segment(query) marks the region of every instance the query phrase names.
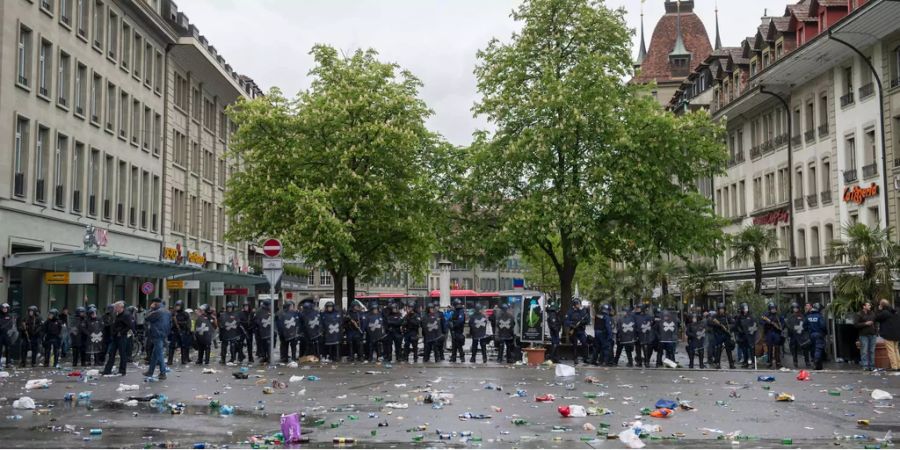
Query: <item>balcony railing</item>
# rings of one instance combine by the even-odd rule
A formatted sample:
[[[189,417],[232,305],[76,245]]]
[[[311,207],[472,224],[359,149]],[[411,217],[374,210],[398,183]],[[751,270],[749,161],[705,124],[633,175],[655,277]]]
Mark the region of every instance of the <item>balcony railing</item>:
[[[14,187],[13,191],[14,195],[20,197],[24,197],[25,193],[25,180],[24,173],[15,173],[14,178]]]
[[[774,145],[777,147],[786,144],[788,140],[788,134],[784,133],[775,137],[774,141]]]
[[[799,198],[795,198],[794,201],[794,205],[795,209],[804,209],[805,204],[804,203],[804,199],[805,198],[801,197]]]
[[[818,128],[818,133],[820,138],[825,137],[829,135],[829,128],[827,122],[826,124],[820,125]]]
[[[835,263],[835,259],[833,256],[829,255],[826,254],[824,257],[824,264],[828,265],[833,264]]]
[[[736,152],[734,156],[735,163],[740,164],[738,163],[743,163],[745,160],[745,154],[743,150],[739,150],[741,151]]]
[[[774,141],[772,140],[766,140],[761,146],[761,150],[763,154],[767,154],[773,152],[775,149]]]
[[[863,178],[867,178],[875,176],[878,174],[877,167],[877,163],[873,163],[862,167],[863,174]]]
[[[873,95],[875,90],[874,83],[869,83],[859,88],[859,95],[860,99],[864,99],[869,97]]]
[[[811,266],[817,266],[821,264],[821,257],[819,256],[814,256],[809,258],[809,262]]]
[[[753,147],[750,149],[750,153],[751,159],[756,159],[760,157],[761,157],[761,151],[760,147]]]
[[[855,102],[854,97],[854,93],[852,92],[848,92],[848,93],[840,97],[841,107],[845,107],[854,103]]]
[[[800,146],[802,143],[802,136],[798,134],[798,135],[793,136],[791,139],[791,144],[794,146]]]
[[[814,142],[815,138],[815,131],[814,129],[810,129],[804,133],[804,137],[807,144]]]
[[[854,182],[858,180],[858,173],[857,169],[853,169],[845,170],[843,173],[845,183],[849,183]]]
[[[833,200],[832,193],[833,192],[829,190],[827,191],[822,191],[820,195],[822,204],[825,205],[831,204]]]
[[[803,257],[797,257],[796,260],[796,266],[799,267],[805,267],[809,264],[807,258]]]
[[[814,194],[811,194],[807,196],[807,205],[810,207],[816,207],[818,204],[818,195]]]

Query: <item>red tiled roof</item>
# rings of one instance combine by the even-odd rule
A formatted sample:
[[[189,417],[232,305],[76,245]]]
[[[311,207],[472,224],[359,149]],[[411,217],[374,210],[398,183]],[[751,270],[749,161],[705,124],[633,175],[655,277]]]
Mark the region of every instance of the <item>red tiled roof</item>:
[[[658,22],[653,32],[647,56],[640,68],[639,74],[634,78],[633,82],[640,83],[647,83],[652,81],[663,82],[680,80],[685,77],[673,77],[669,61],[669,54],[675,46],[677,13],[667,13]],[[686,2],[682,2],[681,27],[684,44],[688,51],[692,53],[691,68],[707,58],[712,51],[712,47],[704,25],[697,15],[692,12],[690,8],[686,8]]]

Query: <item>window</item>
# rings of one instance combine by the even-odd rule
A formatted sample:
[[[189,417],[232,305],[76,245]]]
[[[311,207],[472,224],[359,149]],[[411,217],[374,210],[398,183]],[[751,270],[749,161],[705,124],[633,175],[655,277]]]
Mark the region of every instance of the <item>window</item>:
[[[103,2],[99,0],[96,0],[94,4],[93,21],[94,30],[93,41],[93,46],[98,50],[102,52],[102,44],[105,36],[104,29],[105,18]]]
[[[158,231],[159,205],[160,183],[160,177],[155,175],[154,174],[151,195],[151,204],[149,208],[151,212],[150,223],[150,227],[153,232]]]
[[[76,8],[77,30],[76,32],[78,36],[86,40],[87,38],[88,16],[88,2],[91,0],[75,0],[76,4]]]
[[[31,64],[32,50],[32,31],[24,26],[20,26],[19,33],[19,37],[17,47],[17,83],[22,86],[26,87],[30,87]]]
[[[325,269],[320,269],[319,278],[319,285],[322,286],[331,286],[332,284],[332,277],[330,273]]]
[[[144,109],[143,121],[142,138],[142,145],[143,149],[148,151],[150,150],[152,133],[152,110],[148,107],[145,106]]]
[[[154,114],[153,127],[153,155],[159,155],[161,150],[162,144],[162,118],[161,114]]]
[[[72,210],[75,212],[82,212],[82,199],[81,195],[83,191],[85,155],[85,144],[76,141],[74,146],[72,162]]]
[[[810,134],[815,133],[815,109],[813,101],[808,101],[806,107],[806,132]]]
[[[220,139],[225,140],[227,135],[227,117],[224,110],[219,112],[219,120],[218,135]],[[738,143],[738,148],[741,149],[742,147],[740,139]]]
[[[798,168],[796,172],[795,181],[795,199],[802,199],[804,194],[803,179],[803,172],[802,168]]]
[[[91,122],[99,125],[100,117],[99,117],[102,100],[102,77],[98,74],[94,73],[91,89]]]
[[[68,137],[57,132],[57,140],[54,158],[54,205],[59,208],[64,208],[66,203],[65,192],[66,177],[67,173]]]
[[[801,120],[801,112],[799,107],[794,110],[793,120],[794,136],[798,138],[801,136],[800,128]]]
[[[180,74],[176,72],[174,76],[175,80],[174,89],[174,100],[175,106],[186,112],[188,111],[188,80]]]
[[[822,192],[831,192],[831,174],[830,161],[826,159],[822,161],[821,185]]]
[[[846,162],[845,164],[848,170],[855,170],[857,166],[856,165],[856,160],[855,137],[848,137],[845,142],[845,156]]]
[[[174,232],[183,233],[185,232],[185,192],[173,187],[173,208],[172,227]]]
[[[808,167],[808,174],[807,178],[808,182],[808,194],[813,196],[819,192],[817,186],[818,180],[816,174],[816,167],[815,163],[810,163]]]
[[[201,96],[200,91],[197,87],[192,90],[191,106],[191,110],[193,119],[199,122],[201,118]]]
[[[114,123],[117,116],[116,112],[117,98],[115,85],[107,81],[106,124],[106,130],[112,133],[115,133]]]
[[[191,142],[191,159],[190,163],[191,165],[191,171],[197,174],[201,174],[201,153],[199,144],[196,142]]]
[[[105,164],[103,176],[103,218],[106,220],[110,220],[112,216],[112,202],[113,193],[112,191],[115,174],[115,166],[114,157],[107,155],[105,158]]]
[[[868,207],[868,221],[867,225],[871,228],[880,228],[881,224],[880,221],[880,217],[879,210],[878,206]]]
[[[143,69],[144,75],[144,82],[148,87],[152,86],[153,68],[154,49],[151,43],[147,42],[145,43],[144,58],[144,65]]]
[[[765,175],[766,185],[766,202],[765,206],[769,206],[776,203],[776,192],[775,173],[770,173]]]
[[[114,60],[117,58],[117,54],[119,42],[119,23],[118,16],[110,8],[108,27],[108,42],[107,40],[108,56]]]
[[[87,95],[87,67],[83,64],[78,63],[75,75],[75,88],[74,93],[75,97],[74,101],[75,105],[75,114],[83,117]]]
[[[316,285],[315,284],[316,278],[316,273],[314,268],[307,268],[309,272],[308,271],[307,278],[307,285],[311,287]]]
[[[155,51],[155,62],[154,66],[155,72],[154,81],[155,79],[154,89],[157,93],[161,93],[164,82],[163,66],[163,54],[159,51]]]
[[[121,64],[123,68],[127,70],[130,65],[131,56],[132,52],[132,35],[131,26],[123,20],[122,23],[122,51]]]
[[[49,150],[48,146],[52,144],[49,141],[49,129],[40,125],[38,128],[35,151],[35,200],[43,204],[46,200],[46,180],[49,161],[48,154]]]
[[[175,163],[185,168],[188,166],[187,161],[187,140],[185,135],[177,130],[173,130],[174,152],[173,158]]]
[[[199,232],[199,216],[200,212],[198,208],[198,202],[196,196],[190,196],[190,200],[189,207],[187,211],[187,221],[188,231],[189,235],[194,236],[198,236]]]
[[[820,98],[819,103],[819,136],[826,136],[828,133],[828,98],[827,94],[823,94]]]
[[[119,137],[123,139],[127,139],[129,122],[128,119],[128,115],[130,102],[129,95],[122,89],[119,96]]]
[[[845,67],[843,70],[844,94],[853,94],[854,90],[853,69],[851,65],[851,67]]]
[[[806,247],[806,234],[805,230],[801,229],[797,231],[796,252],[798,261],[798,265],[802,266],[806,266],[806,254],[807,256]]]
[[[203,173],[203,177],[210,182],[214,180],[216,164],[215,166],[215,158],[213,152],[207,150],[204,153]]]
[[[215,111],[215,107],[213,102],[205,99],[203,101],[203,121],[204,127],[209,131],[214,133],[215,129],[215,122],[216,116]]]
[[[143,40],[141,36],[135,32],[133,39],[134,50],[133,55],[132,73],[134,77],[139,79],[141,75],[142,70],[141,65],[143,62],[142,49],[143,51]]]
[[[869,128],[864,131],[865,159],[866,165],[876,164],[877,153],[875,136],[875,132],[874,128]]]
[[[746,198],[745,185],[745,181],[739,181],[739,194],[740,215],[745,217],[746,213]]]
[[[99,188],[100,172],[100,151],[92,148],[87,175],[88,175],[87,187],[88,199],[88,215],[93,216],[97,216],[97,200]]]
[[[60,15],[60,22],[68,27],[71,25],[72,13],[72,6],[73,0],[59,0],[60,8],[59,7]]]
[[[59,106],[68,107],[69,92],[71,79],[71,57],[66,53],[60,51],[59,59],[57,83],[57,102]]]
[[[139,171],[137,167],[132,166],[131,170],[130,179],[131,183],[128,216],[129,217],[128,222],[131,227],[137,227],[137,211],[139,207],[140,195],[140,184]]]
[[[144,171],[141,174],[141,191],[140,214],[139,222],[142,229],[147,229],[148,225],[148,210],[150,206],[150,177],[148,172]]]
[[[224,188],[226,181],[226,161],[223,159],[218,159],[218,170],[217,183],[219,187]]]
[[[139,100],[133,98],[132,104],[131,119],[131,140],[132,144],[137,145],[139,144],[139,140],[141,120],[141,104]]]
[[[120,160],[118,165],[117,186],[118,186],[116,198],[116,222],[121,223],[125,223],[125,203],[127,198],[128,188],[128,164],[124,161]]]
[[[13,174],[14,172],[13,195],[20,197],[25,197],[25,187],[26,177],[25,173],[27,165],[29,142],[28,143],[30,126],[29,120],[21,117],[17,117],[16,122],[14,147],[13,152]]]
[[[818,265],[820,262],[820,240],[819,231],[818,227],[811,227],[810,232],[810,247],[811,265]]]
[[[212,240],[214,233],[214,219],[213,208],[210,202],[203,201],[202,204],[203,219],[202,230],[202,238],[206,240]]]
[[[763,203],[763,198],[762,179],[759,177],[755,177],[753,181],[754,210],[762,209]]]
[[[218,206],[217,211],[217,224],[218,222],[217,231],[217,241],[220,243],[224,243],[225,239],[225,219],[224,208]]]
[[[38,57],[38,79],[39,95],[45,98],[49,99],[49,88],[52,82],[52,43],[42,39]]]
[[[779,170],[779,187],[780,189],[778,197],[778,203],[790,202],[789,183],[789,178],[790,174],[789,169],[786,167]]]

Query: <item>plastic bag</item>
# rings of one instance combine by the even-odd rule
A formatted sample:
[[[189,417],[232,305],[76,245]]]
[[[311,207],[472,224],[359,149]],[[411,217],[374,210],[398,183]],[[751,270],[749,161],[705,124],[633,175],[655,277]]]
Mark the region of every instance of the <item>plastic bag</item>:
[[[27,390],[43,388],[48,388],[52,381],[48,379],[33,379],[27,381],[25,388]]]
[[[587,413],[585,408],[580,405],[569,405],[569,409],[570,413],[568,417],[587,417]]]
[[[673,413],[674,412],[672,409],[666,408],[660,408],[655,410],[650,413],[650,416],[656,418],[666,418],[670,417]]]
[[[10,376],[9,372],[4,371],[0,371],[0,378],[6,378]]]
[[[787,393],[779,393],[776,398],[776,401],[783,402],[793,402],[795,399],[794,395]]]
[[[667,358],[663,358],[663,364],[668,367],[671,368],[677,368],[678,366],[679,365],[675,362]]]
[[[885,391],[878,389],[876,389],[872,391],[871,395],[872,399],[877,400],[890,400],[894,397],[889,393]]]
[[[640,449],[646,446],[640,439],[633,429],[627,429],[619,434],[619,440],[625,445],[629,448],[634,449]]]
[[[303,382],[301,381],[305,380],[305,377],[294,375],[289,378],[289,382],[292,383]]]
[[[35,403],[33,399],[29,397],[25,396],[13,401],[13,409],[35,409]]]
[[[655,407],[658,408],[675,409],[678,405],[674,400],[664,399],[660,399],[656,402]]]
[[[301,433],[301,427],[299,413],[293,413],[286,415],[282,415],[280,424],[281,426],[281,430],[285,443],[293,443],[300,442],[302,434]]]
[[[556,377],[570,377],[575,376],[576,372],[574,367],[568,365],[562,364],[558,364],[555,368],[555,373]]]
[[[120,384],[116,391],[120,392],[127,391],[134,391],[139,390],[139,385],[134,385]]]
[[[809,372],[806,370],[801,370],[795,378],[799,381],[809,381],[811,376]]]
[[[298,368],[298,363],[294,361],[293,361],[287,364],[288,369],[289,368]]]

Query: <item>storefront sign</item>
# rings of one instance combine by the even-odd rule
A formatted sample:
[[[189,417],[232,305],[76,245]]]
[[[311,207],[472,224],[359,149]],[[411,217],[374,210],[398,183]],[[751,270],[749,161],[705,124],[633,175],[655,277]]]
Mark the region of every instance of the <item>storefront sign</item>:
[[[187,265],[198,267],[203,267],[206,263],[206,258],[205,254],[202,254],[198,252],[193,251],[189,251],[187,255]]]
[[[869,187],[864,188],[859,186],[847,187],[844,192],[843,199],[846,202],[852,202],[862,205],[868,197],[875,197],[879,195],[879,186],[873,182]]]
[[[249,289],[247,288],[225,288],[223,294],[224,295],[230,295],[245,296],[249,295]]]
[[[783,210],[774,211],[767,213],[757,217],[754,217],[753,222],[754,225],[777,225],[783,222],[785,223],[789,221],[790,215],[789,211],[786,209],[781,209]]]
[[[224,296],[225,294],[224,282],[209,282],[209,296]]]
[[[45,283],[49,285],[85,285],[94,284],[94,272],[47,272],[44,276]]]
[[[191,290],[200,289],[200,280],[166,280],[166,285],[167,289],[172,290]]]
[[[162,260],[165,262],[178,263],[180,255],[179,248],[175,247],[163,247]]]

